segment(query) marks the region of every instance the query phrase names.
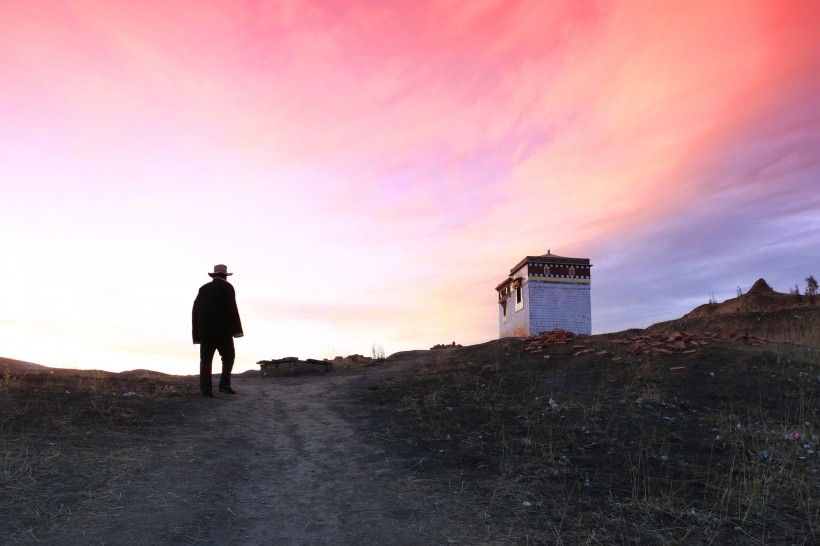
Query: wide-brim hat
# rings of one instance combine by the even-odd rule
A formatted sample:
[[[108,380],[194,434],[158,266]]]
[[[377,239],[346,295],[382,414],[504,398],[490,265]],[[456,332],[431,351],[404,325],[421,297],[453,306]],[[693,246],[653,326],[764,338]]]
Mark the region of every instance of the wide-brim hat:
[[[228,272],[227,266],[223,264],[218,264],[214,266],[214,273],[208,273],[209,277],[213,277],[217,275],[222,275],[229,276],[233,274]]]

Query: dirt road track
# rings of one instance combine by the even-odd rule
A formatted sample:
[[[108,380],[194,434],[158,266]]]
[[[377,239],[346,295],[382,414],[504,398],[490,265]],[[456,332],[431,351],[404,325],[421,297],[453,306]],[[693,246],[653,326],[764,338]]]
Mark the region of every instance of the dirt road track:
[[[168,422],[156,427],[160,433],[143,447],[151,455],[134,469],[134,475],[101,517],[79,522],[75,536],[62,537],[71,542],[117,544],[432,544],[437,540],[418,534],[412,523],[417,514],[387,486],[385,478],[401,472],[405,463],[391,458],[366,431],[368,415],[357,399],[380,379],[414,364],[409,359],[355,372],[330,373],[320,376],[269,379],[235,378],[236,396],[217,393],[214,399],[201,398],[180,400]]]

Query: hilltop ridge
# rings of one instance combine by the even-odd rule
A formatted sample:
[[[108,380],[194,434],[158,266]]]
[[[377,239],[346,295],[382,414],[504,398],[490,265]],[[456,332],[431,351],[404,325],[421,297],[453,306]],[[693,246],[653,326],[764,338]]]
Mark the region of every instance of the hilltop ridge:
[[[697,307],[685,315],[684,319],[708,317],[730,313],[758,311],[788,307],[811,305],[804,296],[777,292],[763,279],[759,278],[746,293],[719,303],[710,302]]]
[[[657,323],[645,328],[647,333],[679,331],[741,332],[775,341],[794,342],[816,344],[820,339],[820,304],[810,302],[808,297],[799,295],[780,293],[772,289],[764,279],[758,279],[747,293],[718,303],[708,303],[695,308],[681,318]]]

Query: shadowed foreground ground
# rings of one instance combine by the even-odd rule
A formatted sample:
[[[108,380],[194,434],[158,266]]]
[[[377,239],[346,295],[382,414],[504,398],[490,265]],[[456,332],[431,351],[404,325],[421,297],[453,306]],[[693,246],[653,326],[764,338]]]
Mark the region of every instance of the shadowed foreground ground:
[[[238,396],[199,397],[195,377],[58,371],[7,372],[0,381],[0,543],[65,544],[817,544],[820,488],[817,435],[819,371],[813,345],[800,342],[750,345],[747,338],[687,342],[688,353],[652,345],[649,338],[642,353],[623,341],[641,332],[589,337],[532,351],[523,340],[501,340],[470,347],[401,353],[382,364],[354,371],[279,378],[237,377]],[[816,342],[817,323],[802,314],[803,338]]]
[[[253,544],[429,543],[432,538],[416,532],[406,523],[415,517],[384,478],[400,470],[402,463],[367,435],[368,417],[354,395],[383,373],[353,373],[273,380],[235,378],[236,397],[218,393],[214,399],[201,398],[194,390],[196,378],[129,379],[121,378],[80,378],[67,373],[7,378],[2,394],[3,481],[0,538],[4,543],[76,543],[137,544],[178,543]]]

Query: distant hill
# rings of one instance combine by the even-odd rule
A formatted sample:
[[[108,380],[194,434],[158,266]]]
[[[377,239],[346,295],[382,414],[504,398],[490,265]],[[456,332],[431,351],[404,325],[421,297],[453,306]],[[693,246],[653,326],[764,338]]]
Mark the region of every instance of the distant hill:
[[[759,311],[789,307],[793,307],[799,304],[808,303],[806,297],[802,296],[777,292],[772,289],[763,278],[757,280],[747,293],[720,303],[707,303],[696,308],[682,318],[697,318],[708,317],[730,313]]]
[[[775,292],[764,279],[759,279],[746,294],[718,303],[707,303],[696,308],[679,319],[654,324],[645,330],[650,333],[668,332],[673,331],[747,333],[774,341],[803,342],[813,344],[820,343],[820,304],[809,302],[807,296],[800,296]]]
[[[24,361],[0,357],[0,374],[7,372],[18,374],[26,372],[48,372],[64,374],[75,374],[99,376],[117,376],[143,378],[160,379],[172,377],[172,375],[157,371],[142,369],[131,370],[122,372],[112,372],[100,370],[50,367]]]
[[[150,378],[154,378],[158,379],[172,377],[170,374],[151,370],[143,369],[137,369],[117,373],[118,375],[127,377]]]
[[[0,372],[4,372],[7,370],[12,373],[19,373],[25,371],[49,371],[51,368],[37,364],[13,359],[0,357]]]

